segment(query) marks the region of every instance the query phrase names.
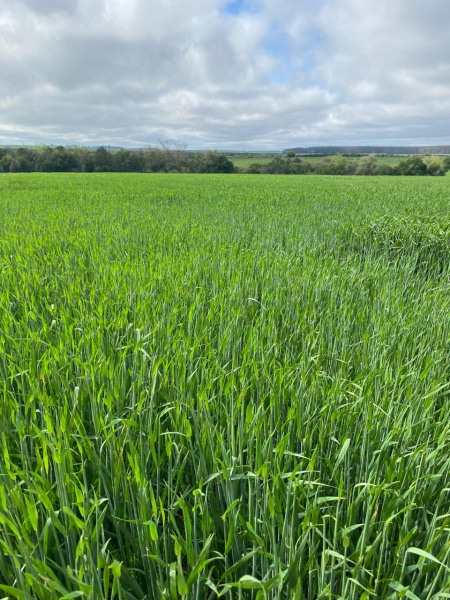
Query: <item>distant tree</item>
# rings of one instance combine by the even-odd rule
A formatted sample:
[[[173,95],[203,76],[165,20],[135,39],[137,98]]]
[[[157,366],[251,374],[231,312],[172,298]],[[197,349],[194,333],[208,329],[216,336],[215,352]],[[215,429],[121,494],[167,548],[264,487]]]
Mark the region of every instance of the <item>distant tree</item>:
[[[62,146],[58,146],[54,152],[54,161],[58,171],[63,172],[71,172],[79,170],[79,167],[76,155],[70,148],[66,148]]]
[[[302,161],[299,157],[296,157],[296,158],[290,161],[290,173],[298,175],[303,174],[310,172],[310,168],[307,162],[306,161]]]
[[[9,171],[12,173],[16,173],[21,171],[21,167],[20,163],[16,158],[12,158],[9,167]]]
[[[356,173],[357,166],[357,162],[353,160],[347,160],[346,163],[344,175],[355,175]]]
[[[284,153],[287,158],[295,158],[296,154],[294,150],[289,150]]]
[[[428,175],[435,176],[441,176],[445,175],[446,169],[444,164],[444,160],[440,157],[436,156],[431,156],[424,159],[424,163],[426,164],[427,170]]]
[[[95,168],[93,152],[89,149],[84,147],[78,147],[70,149],[76,158],[78,166],[78,170],[82,172],[93,172]]]
[[[269,174],[290,174],[290,169],[289,160],[284,160],[281,157],[277,156],[269,163],[264,166],[263,172]]]
[[[126,150],[121,150],[113,154],[112,160],[113,166],[115,171],[122,172],[144,172],[144,160],[143,153],[138,151]]]
[[[358,160],[357,165],[355,172],[356,175],[377,175],[377,168],[376,159],[374,155],[368,155],[362,157]]]
[[[47,147],[39,148],[35,153],[33,163],[33,170],[48,172],[62,172],[75,171],[79,170],[79,166],[76,155],[70,148],[66,148],[62,146],[59,146],[55,148]]]
[[[93,155],[94,170],[100,172],[108,172],[113,170],[113,161],[111,153],[107,151],[105,147],[101,146],[96,149]]]
[[[331,161],[331,169],[330,174],[340,175],[344,175],[346,173],[347,159],[341,154],[339,153],[332,156]]]
[[[166,159],[166,155],[164,151],[159,148],[149,147],[143,153],[144,170],[147,172],[163,172],[167,170]]]
[[[196,167],[193,169],[203,173],[232,173],[236,171],[233,164],[226,156],[215,151],[205,151],[207,152],[198,153],[195,158]]]
[[[16,158],[20,164],[20,170],[24,172],[31,172],[36,170],[36,150],[33,148],[24,147],[26,148],[19,148],[16,153]]]
[[[423,160],[423,159],[418,156],[412,156],[406,160],[401,162],[397,167],[397,171],[400,175],[415,176],[426,175],[428,171],[427,170],[427,166]]]
[[[11,154],[5,153],[0,160],[0,168],[2,172],[9,172],[10,170],[10,166],[12,161],[12,157],[9,155]]]
[[[311,162],[312,169],[314,173],[319,174],[331,174],[332,170],[332,166],[331,159],[330,157],[325,157],[323,160]]]
[[[258,163],[252,163],[247,167],[246,172],[250,174],[260,174],[263,170],[263,165]]]
[[[178,140],[170,139],[160,139],[158,142],[159,149],[165,154],[165,160],[168,171],[180,171],[185,164],[187,159],[186,152],[187,146],[185,143]]]
[[[393,175],[396,173],[395,172],[394,168],[390,165],[385,163],[382,163],[377,166],[377,171],[378,175]]]

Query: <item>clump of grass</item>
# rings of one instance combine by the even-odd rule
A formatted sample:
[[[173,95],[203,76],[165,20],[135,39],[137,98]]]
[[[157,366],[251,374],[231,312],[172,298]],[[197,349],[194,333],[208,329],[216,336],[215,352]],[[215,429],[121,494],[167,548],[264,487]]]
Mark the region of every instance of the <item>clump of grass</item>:
[[[442,276],[447,270],[450,257],[450,223],[447,216],[436,217],[432,220],[413,219],[404,217],[383,216],[361,227],[356,227],[352,230],[350,236],[348,231],[343,232],[344,242],[339,252],[347,250],[359,254],[363,259],[372,260],[376,256],[384,259],[391,265],[397,266],[409,263],[415,274],[431,277]]]

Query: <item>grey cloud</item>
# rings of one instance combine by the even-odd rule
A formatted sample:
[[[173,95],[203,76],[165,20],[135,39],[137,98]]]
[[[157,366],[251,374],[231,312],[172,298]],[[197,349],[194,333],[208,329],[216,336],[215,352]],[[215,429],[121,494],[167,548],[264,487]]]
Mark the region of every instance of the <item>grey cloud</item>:
[[[16,0],[16,3],[21,10],[29,10],[42,15],[48,15],[55,12],[71,13],[76,12],[78,3],[77,0]]]
[[[450,44],[447,33],[450,11],[448,0],[377,0],[319,0],[315,3],[305,0],[253,0],[242,14],[235,16],[224,13],[225,0],[174,0],[162,3],[155,0],[0,0],[0,139],[24,142],[146,144],[164,136],[183,139],[192,147],[232,147],[281,148],[297,144],[382,142],[431,143],[449,135],[448,119],[450,90]],[[275,53],[270,43],[280,46]]]

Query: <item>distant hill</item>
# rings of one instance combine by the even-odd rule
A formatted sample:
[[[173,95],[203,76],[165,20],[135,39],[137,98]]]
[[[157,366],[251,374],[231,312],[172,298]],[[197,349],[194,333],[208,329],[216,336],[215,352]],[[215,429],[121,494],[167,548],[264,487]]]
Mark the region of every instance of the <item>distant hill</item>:
[[[450,144],[443,146],[327,146],[305,147],[298,147],[285,149],[284,152],[293,151],[297,154],[313,154],[317,155],[332,154],[340,154],[359,155],[363,154],[404,155],[429,155],[450,154]]]

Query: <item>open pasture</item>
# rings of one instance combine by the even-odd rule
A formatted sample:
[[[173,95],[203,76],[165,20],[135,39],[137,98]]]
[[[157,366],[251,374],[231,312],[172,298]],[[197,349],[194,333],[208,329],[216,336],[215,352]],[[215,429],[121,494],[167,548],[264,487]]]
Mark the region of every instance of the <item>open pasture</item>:
[[[0,448],[0,597],[48,600],[79,598],[136,600],[240,598],[314,600],[399,599],[436,600],[450,597],[450,182],[448,178],[405,178],[77,174],[0,176]]]
[[[269,163],[273,160],[274,156],[262,153],[253,157],[243,156],[241,157],[235,154],[229,157],[229,158],[233,163],[235,167],[248,169],[247,168],[256,163],[257,164],[265,165]],[[401,156],[377,156],[377,165],[386,164],[394,167],[407,157]],[[302,161],[316,163],[324,160],[325,156],[321,156],[299,155],[299,157]],[[347,157],[347,160],[354,162],[358,161],[360,157]],[[280,153],[280,157],[284,157]]]

